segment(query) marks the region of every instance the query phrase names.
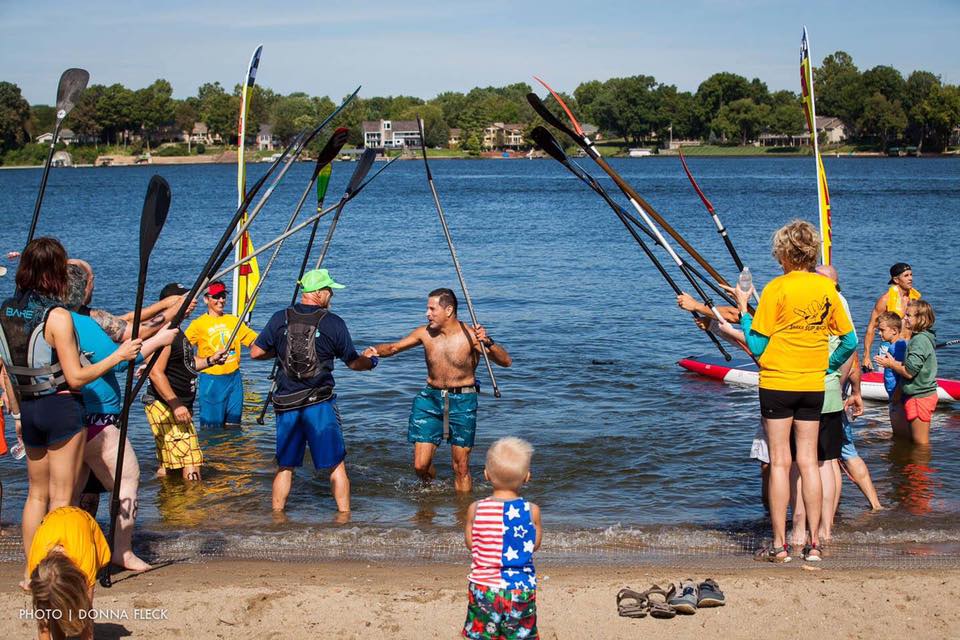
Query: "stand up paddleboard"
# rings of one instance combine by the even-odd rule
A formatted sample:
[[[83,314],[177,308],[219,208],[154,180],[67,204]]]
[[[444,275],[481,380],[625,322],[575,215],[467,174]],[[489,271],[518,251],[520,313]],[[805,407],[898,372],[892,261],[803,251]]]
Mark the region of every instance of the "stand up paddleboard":
[[[758,366],[751,361],[725,362],[721,358],[701,357],[689,357],[679,361],[678,365],[687,370],[725,383],[756,387],[759,383],[759,375]],[[870,372],[862,374],[861,385],[861,394],[864,399],[886,402],[888,398],[883,382],[882,372]],[[938,378],[938,396],[941,402],[960,402],[960,381]]]

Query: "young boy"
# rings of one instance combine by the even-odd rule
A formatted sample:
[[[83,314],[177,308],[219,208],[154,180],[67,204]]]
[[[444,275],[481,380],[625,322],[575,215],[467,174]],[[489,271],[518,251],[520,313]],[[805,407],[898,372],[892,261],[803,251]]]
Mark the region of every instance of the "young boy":
[[[897,362],[903,362],[906,354],[907,341],[901,337],[902,331],[902,321],[900,316],[894,312],[887,311],[880,314],[877,320],[881,340],[880,353],[888,352]],[[892,368],[883,368],[884,385],[888,395],[889,416],[892,428],[895,433],[909,433],[909,426],[907,422],[903,402],[900,376],[895,373]]]
[[[469,601],[466,621],[461,633],[464,637],[472,639],[507,638],[539,639],[536,623],[536,579],[532,556],[543,540],[539,507],[521,497],[518,492],[530,478],[530,464],[533,448],[527,441],[513,437],[498,439],[488,450],[484,475],[494,488],[491,496],[473,503],[467,511],[465,534],[466,544],[472,555],[472,565],[468,580]]]

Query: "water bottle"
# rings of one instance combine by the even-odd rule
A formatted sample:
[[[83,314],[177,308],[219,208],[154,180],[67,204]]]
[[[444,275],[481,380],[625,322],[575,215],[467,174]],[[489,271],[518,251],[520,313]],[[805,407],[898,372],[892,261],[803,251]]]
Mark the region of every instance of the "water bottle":
[[[25,451],[23,442],[18,438],[16,443],[11,446],[9,452],[13,459],[17,460],[21,459],[25,457]]]
[[[749,292],[753,288],[752,275],[748,266],[744,266],[743,270],[740,273],[737,286],[742,292]]]

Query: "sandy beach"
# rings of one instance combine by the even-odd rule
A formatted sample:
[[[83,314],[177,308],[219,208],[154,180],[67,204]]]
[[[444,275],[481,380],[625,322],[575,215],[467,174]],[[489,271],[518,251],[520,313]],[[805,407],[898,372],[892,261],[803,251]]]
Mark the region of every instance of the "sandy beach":
[[[119,576],[112,589],[98,588],[94,604],[102,619],[96,624],[96,638],[405,638],[456,638],[466,610],[465,567],[447,564],[293,563],[219,561],[201,564],[170,565],[140,576]],[[544,639],[615,638],[870,638],[945,638],[960,635],[960,610],[953,606],[960,594],[960,570],[831,570],[828,562],[812,571],[797,563],[783,566],[760,565],[710,573],[727,595],[728,605],[669,620],[618,618],[614,594],[625,585],[640,589],[688,576],[698,579],[709,577],[695,568],[560,566],[540,565],[539,628]],[[21,609],[29,607],[29,597],[16,589],[19,565],[0,564],[0,580],[7,586],[0,598],[7,638],[34,638],[34,622],[21,618]]]

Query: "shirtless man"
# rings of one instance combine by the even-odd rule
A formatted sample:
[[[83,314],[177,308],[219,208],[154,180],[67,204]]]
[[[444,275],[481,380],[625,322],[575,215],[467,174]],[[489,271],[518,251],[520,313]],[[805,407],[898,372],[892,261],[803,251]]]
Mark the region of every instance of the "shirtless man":
[[[427,385],[414,399],[408,425],[408,441],[414,444],[414,469],[421,480],[428,483],[437,476],[432,456],[444,438],[450,441],[455,490],[459,492],[471,492],[472,480],[469,471],[469,457],[475,436],[478,387],[475,377],[475,370],[481,358],[481,343],[486,347],[490,361],[507,368],[513,362],[506,350],[489,337],[482,326],[470,327],[457,319],[457,298],[451,289],[442,288],[429,292],[426,313],[427,324],[416,328],[409,335],[397,342],[376,345],[365,350],[364,356],[389,357],[419,345],[423,346],[427,369]]]
[[[888,310],[904,317],[906,311],[906,307],[910,300],[919,299],[921,296],[920,292],[912,288],[913,280],[912,267],[906,263],[896,263],[890,269],[889,290],[878,298],[866,328],[864,339],[864,355],[861,361],[864,371],[872,370],[874,366],[872,362],[871,351],[879,315]],[[904,337],[909,340],[909,334]]]

